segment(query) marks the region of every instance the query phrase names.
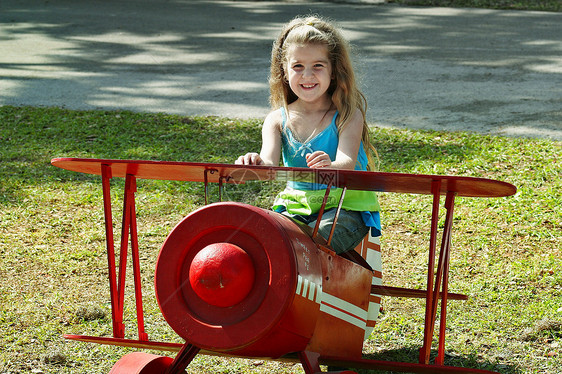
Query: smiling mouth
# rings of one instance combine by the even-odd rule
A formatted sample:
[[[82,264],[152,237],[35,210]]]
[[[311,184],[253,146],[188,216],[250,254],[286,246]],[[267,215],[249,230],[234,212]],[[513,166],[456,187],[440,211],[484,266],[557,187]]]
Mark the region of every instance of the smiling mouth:
[[[317,86],[317,84],[301,84],[301,86],[305,89],[309,89],[313,88]]]

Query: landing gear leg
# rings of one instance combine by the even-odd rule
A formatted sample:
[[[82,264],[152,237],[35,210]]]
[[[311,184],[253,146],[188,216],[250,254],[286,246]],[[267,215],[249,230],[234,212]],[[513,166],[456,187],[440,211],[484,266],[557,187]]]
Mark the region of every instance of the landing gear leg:
[[[200,348],[194,346],[186,342],[180,351],[166,371],[165,374],[184,374],[185,370],[189,364],[197,354],[200,350]]]

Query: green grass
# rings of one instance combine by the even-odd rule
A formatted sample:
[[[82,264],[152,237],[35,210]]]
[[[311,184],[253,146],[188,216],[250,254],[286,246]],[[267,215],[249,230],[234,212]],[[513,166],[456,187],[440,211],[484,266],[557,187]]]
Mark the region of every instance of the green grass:
[[[545,11],[551,11],[558,12],[562,10],[562,3],[558,0],[388,0],[388,3],[393,3],[412,6],[427,6],[450,7],[480,8],[495,9],[522,10]]]
[[[61,170],[50,165],[50,158],[62,156],[189,161],[232,162],[239,154],[259,149],[260,121],[108,111],[74,111],[54,108],[0,107],[0,273],[3,279],[0,288],[0,373],[105,373],[128,349],[65,341],[60,335],[70,333],[108,336],[111,332],[105,267],[106,263],[100,178]],[[459,198],[455,213],[450,291],[469,294],[470,300],[449,303],[446,364],[496,370],[502,373],[562,373],[561,331],[562,311],[562,164],[562,143],[546,140],[485,136],[476,134],[382,129],[372,127],[373,141],[381,157],[381,171],[445,174],[493,178],[513,183],[519,188],[515,196],[496,199]],[[178,340],[161,318],[152,289],[154,262],[164,238],[179,220],[203,202],[201,184],[142,180],[138,182],[137,205],[148,332],[151,339]],[[431,198],[417,195],[380,194],[384,226],[383,250],[385,283],[423,288]],[[423,304],[418,300],[384,299],[384,315],[365,347],[366,357],[415,361],[422,336]],[[227,360],[203,356],[190,365],[191,373],[303,373],[298,366],[254,360]],[[226,189],[228,196],[267,207],[277,186],[255,184]],[[123,180],[113,181],[114,212],[118,221]],[[129,337],[135,335],[133,310],[125,311]]]

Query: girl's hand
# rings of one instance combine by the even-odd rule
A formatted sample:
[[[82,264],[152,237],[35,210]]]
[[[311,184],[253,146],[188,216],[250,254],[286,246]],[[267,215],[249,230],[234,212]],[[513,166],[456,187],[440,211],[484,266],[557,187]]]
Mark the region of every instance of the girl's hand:
[[[240,165],[262,165],[265,163],[264,162],[258,153],[251,152],[239,157],[238,158],[235,162],[235,164]]]
[[[329,155],[322,151],[316,151],[314,152],[306,155],[307,166],[311,168],[324,168],[332,166],[332,162],[329,156]]]

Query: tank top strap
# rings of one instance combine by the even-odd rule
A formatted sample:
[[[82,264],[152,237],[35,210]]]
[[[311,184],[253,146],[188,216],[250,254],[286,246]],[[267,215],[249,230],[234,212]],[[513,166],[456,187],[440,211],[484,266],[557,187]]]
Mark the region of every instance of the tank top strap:
[[[282,107],[280,108],[282,119],[282,130],[284,131],[286,129],[287,115],[287,114],[284,107]]]

